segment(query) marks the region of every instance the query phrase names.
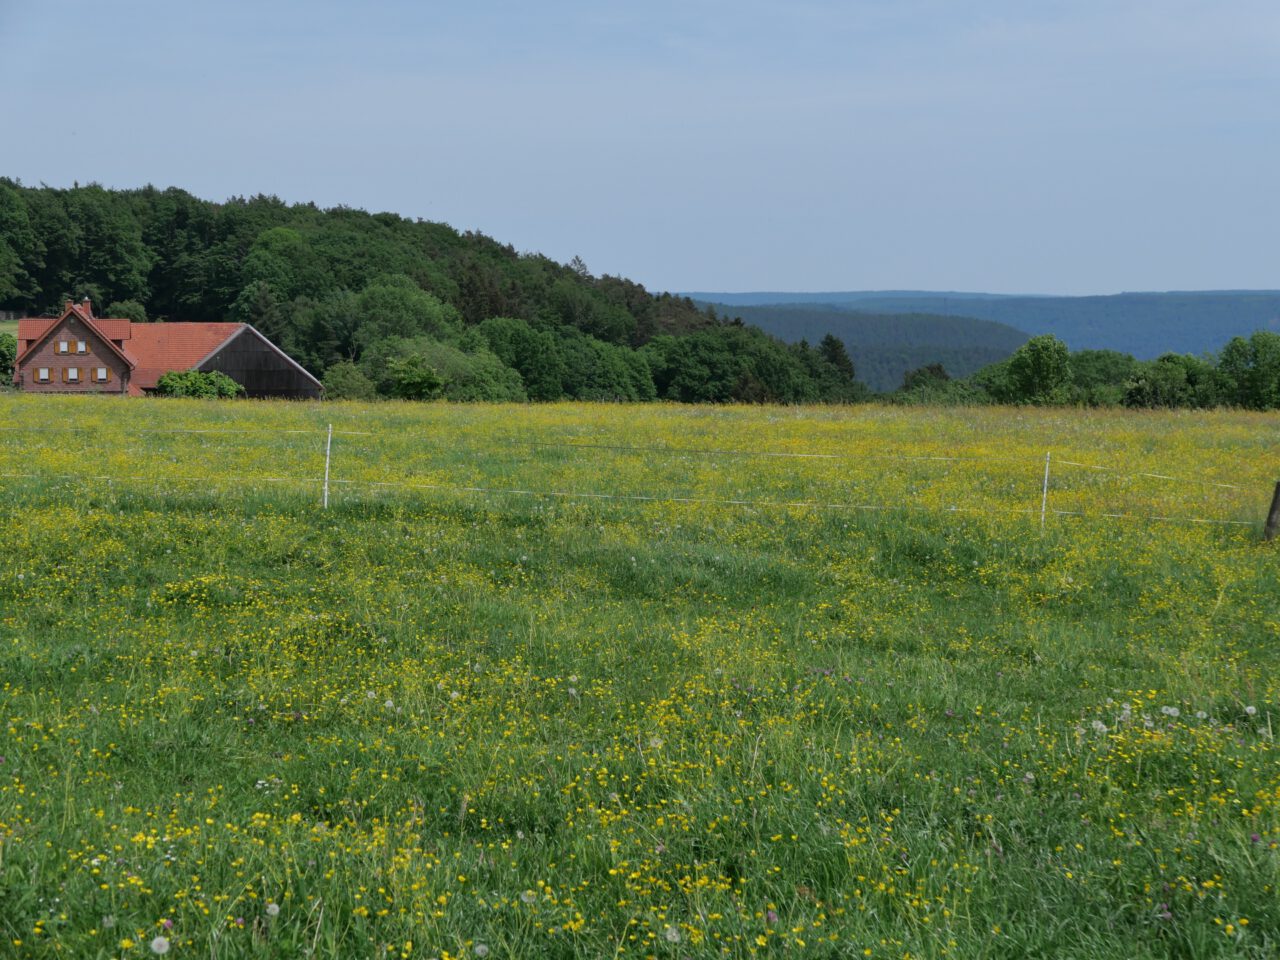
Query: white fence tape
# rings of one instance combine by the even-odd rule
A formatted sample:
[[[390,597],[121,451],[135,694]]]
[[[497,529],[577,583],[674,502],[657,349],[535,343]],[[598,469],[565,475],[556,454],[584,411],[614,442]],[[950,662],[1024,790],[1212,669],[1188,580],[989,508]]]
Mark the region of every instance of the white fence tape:
[[[1044,461],[1039,455],[1015,456],[968,456],[922,455],[883,452],[833,453],[710,448],[567,441],[507,440],[498,443],[515,446],[664,454],[670,456],[747,457],[847,461],[879,460],[905,462],[1023,463],[1040,465]],[[302,429],[268,429],[229,427],[225,428],[143,428],[122,431],[125,435],[172,434],[213,435],[315,435],[318,440],[325,437],[326,427]],[[1177,476],[1151,472],[1128,473],[1116,468],[1055,457],[1054,464],[1077,467],[1125,478],[1146,478],[1185,483],[1195,483],[1235,490],[1246,489],[1240,485],[1198,477]],[[94,425],[76,426],[0,425],[0,432],[95,432],[100,428]],[[332,435],[351,437],[379,437],[381,432],[334,429]]]
[[[979,508],[957,506],[934,508],[905,504],[842,503],[804,500],[782,501],[725,498],[472,486],[404,481],[362,481],[334,478],[327,480],[332,486],[411,489],[458,493],[607,501],[751,507],[765,509],[809,509],[888,512],[897,511],[953,512],[980,515],[1035,514],[1033,507]],[[489,444],[538,448],[654,454],[672,457],[747,457],[839,461],[955,462],[1041,464],[1039,457],[965,456],[924,455],[886,452],[862,452],[856,454],[608,443],[591,441],[489,440]],[[126,429],[125,435],[157,434],[231,436],[315,436],[318,443],[326,437],[326,428],[268,430],[242,427],[182,428]],[[0,478],[164,484],[217,483],[209,477],[172,475],[162,477],[27,473],[0,473]],[[1241,526],[1253,526],[1253,521],[1215,519],[1206,517],[1133,514],[1051,509],[1053,516]],[[1126,473],[1111,467],[1057,458],[1054,464],[1106,473],[1117,478],[1147,478],[1180,483],[1196,483],[1232,490],[1246,489],[1240,485],[1202,478],[1188,478],[1153,472]],[[324,482],[318,477],[260,477],[247,480],[228,479],[239,487],[255,483],[311,485]],[[9,425],[0,426],[0,431],[49,431],[94,432],[97,426]],[[332,430],[333,437],[377,437],[384,434],[372,431]],[[1041,502],[1041,517],[1047,504]],[[1047,479],[1044,494],[1049,493]]]
[[[981,516],[1036,515],[1035,507],[980,508],[959,506],[933,507],[910,504],[897,505],[811,501],[782,501],[638,494],[625,494],[588,491],[555,491],[515,488],[441,484],[406,481],[385,481],[330,479],[330,485],[427,490],[446,493],[528,497],[537,498],[717,506],[734,506],[767,509],[809,509],[858,512],[893,512],[954,513]],[[164,477],[0,472],[0,479],[25,479],[149,484],[153,485],[198,483],[207,485],[219,482],[208,477],[184,476],[168,476]],[[1074,511],[1053,509],[1051,514],[1086,519],[1110,519],[1236,526],[1254,526],[1255,522],[1194,517]],[[323,483],[322,477],[256,477],[246,480],[227,478],[225,482],[241,488],[258,483],[287,484],[314,486]]]

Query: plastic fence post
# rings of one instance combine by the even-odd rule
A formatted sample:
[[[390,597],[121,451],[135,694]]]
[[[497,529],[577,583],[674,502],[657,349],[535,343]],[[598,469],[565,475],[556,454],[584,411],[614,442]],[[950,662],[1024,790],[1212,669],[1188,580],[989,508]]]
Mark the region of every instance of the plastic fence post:
[[[326,443],[325,458],[325,467],[323,489],[323,509],[327,510],[329,501],[329,485],[331,454],[332,434],[332,424],[329,424]]]
[[[1043,533],[1045,527],[1047,508],[1047,500],[1050,472],[1050,462],[1051,452],[1046,452],[1045,465],[1042,492],[1042,501],[1040,519],[1041,532]]]

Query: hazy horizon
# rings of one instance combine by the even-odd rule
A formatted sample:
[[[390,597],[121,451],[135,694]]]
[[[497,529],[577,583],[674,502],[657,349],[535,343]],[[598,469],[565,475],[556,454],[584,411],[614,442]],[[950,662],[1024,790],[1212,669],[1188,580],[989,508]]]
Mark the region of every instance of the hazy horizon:
[[[853,295],[871,295],[889,297],[903,295],[1018,298],[1104,297],[1134,295],[1221,294],[1269,294],[1280,293],[1280,287],[1272,288],[1249,288],[1138,290],[1116,290],[1093,292],[1070,293],[1037,291],[952,290],[916,288],[868,289],[790,290],[760,289],[736,290],[680,290],[671,292],[697,299],[709,295],[757,296],[774,295],[830,296]]]

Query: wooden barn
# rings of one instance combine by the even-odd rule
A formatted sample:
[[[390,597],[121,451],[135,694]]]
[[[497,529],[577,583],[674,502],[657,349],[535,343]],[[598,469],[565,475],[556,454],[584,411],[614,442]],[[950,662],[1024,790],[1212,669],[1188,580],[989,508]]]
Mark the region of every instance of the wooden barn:
[[[320,382],[251,325],[236,323],[132,323],[129,319],[95,318],[89,299],[79,303],[67,302],[60,317],[19,319],[17,359],[13,382],[26,391],[70,393],[120,393],[137,396],[153,392],[160,377],[168,371],[220,371],[244,386],[248,397],[319,398],[323,392]]]

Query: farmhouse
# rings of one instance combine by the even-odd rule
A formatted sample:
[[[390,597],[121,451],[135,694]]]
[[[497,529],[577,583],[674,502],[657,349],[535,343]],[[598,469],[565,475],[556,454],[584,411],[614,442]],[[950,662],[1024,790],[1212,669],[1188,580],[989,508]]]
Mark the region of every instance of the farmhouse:
[[[90,300],[66,303],[59,318],[20,318],[14,383],[28,392],[117,393],[138,396],[153,392],[160,377],[168,371],[221,371],[242,385],[250,397],[318,398],[322,391],[321,383],[251,325],[239,323],[134,323],[129,320],[94,317]]]

